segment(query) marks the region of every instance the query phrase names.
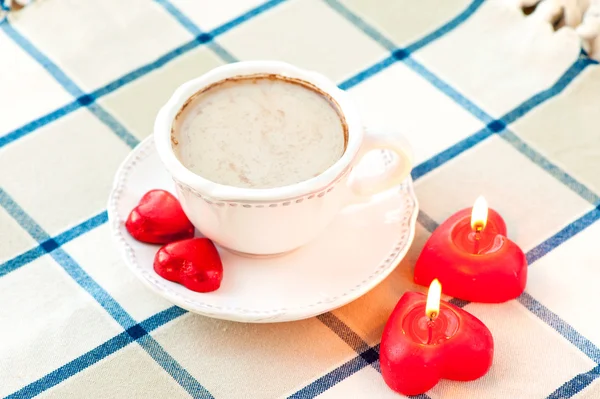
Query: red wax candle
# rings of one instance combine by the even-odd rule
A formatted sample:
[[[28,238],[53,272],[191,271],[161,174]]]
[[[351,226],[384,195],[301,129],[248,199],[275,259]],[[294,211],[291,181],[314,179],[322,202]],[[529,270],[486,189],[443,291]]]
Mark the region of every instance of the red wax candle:
[[[382,376],[389,387],[404,395],[417,395],[427,391],[437,384],[441,378],[462,381],[474,380],[486,374],[492,364],[493,354],[493,339],[489,330],[481,321],[465,311],[449,303],[439,300],[441,287],[435,279],[430,287],[429,300],[421,293],[411,292],[405,293],[399,301],[387,322],[382,337],[380,351],[380,361]],[[437,307],[429,308],[433,291]]]
[[[517,245],[506,237],[506,225],[500,215],[492,209],[488,210],[484,199],[480,197],[473,208],[463,209],[450,217],[436,229],[425,245],[415,266],[414,280],[417,284],[428,286],[435,277],[443,283],[445,293],[454,297],[476,302],[499,303],[518,297],[525,289],[527,277],[527,261],[524,253]]]

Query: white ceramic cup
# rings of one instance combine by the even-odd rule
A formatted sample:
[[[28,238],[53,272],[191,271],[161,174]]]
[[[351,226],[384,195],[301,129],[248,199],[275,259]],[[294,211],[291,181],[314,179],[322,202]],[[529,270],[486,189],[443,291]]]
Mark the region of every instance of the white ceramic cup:
[[[154,140],[160,158],[176,183],[177,194],[185,213],[200,232],[224,248],[246,255],[274,255],[289,252],[315,239],[343,208],[353,203],[364,201],[374,194],[398,185],[407,177],[412,167],[412,153],[406,141],[398,134],[371,131],[363,127],[356,109],[349,96],[323,75],[277,61],[249,61],[229,64],[214,69],[203,75],[180,86],[158,113],[154,128]],[[174,119],[185,102],[198,91],[216,82],[233,77],[272,74],[307,82],[330,96],[338,105],[347,123],[348,133],[346,150],[337,162],[318,176],[296,184],[273,188],[259,189],[250,189],[217,184],[190,171],[179,161],[173,150],[171,140],[171,130]],[[367,152],[382,149],[392,150],[398,157],[394,165],[377,176],[361,177],[353,176],[352,170]]]

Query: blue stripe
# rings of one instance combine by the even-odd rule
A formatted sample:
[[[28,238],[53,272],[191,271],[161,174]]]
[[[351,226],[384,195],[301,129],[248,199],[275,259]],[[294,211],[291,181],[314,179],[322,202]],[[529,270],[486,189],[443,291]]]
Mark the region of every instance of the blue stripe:
[[[290,399],[312,399],[319,395],[368,366],[371,365],[380,373],[379,354],[380,345],[379,344],[371,348],[369,348],[352,359],[346,362],[328,373],[317,379],[298,391],[288,397]],[[419,394],[421,395],[410,396],[410,398],[417,399],[431,399],[427,394]]]
[[[9,23],[5,23],[1,25],[2,30],[17,44],[27,53],[39,63],[65,90],[75,97],[78,97],[85,93],[68,77],[68,76],[45,55],[40,51],[27,39],[18,32]]]
[[[472,114],[485,123],[488,124],[494,121],[492,117],[445,82],[436,76],[415,60],[410,58],[410,54],[420,49],[440,37],[454,29],[475,13],[485,1],[481,0],[473,1],[463,12],[441,27],[423,38],[403,49],[395,47],[394,43],[364,21],[336,0],[325,0],[326,3],[366,34],[385,48],[392,52],[392,58],[400,60]],[[578,76],[585,67],[596,62],[586,57],[579,57],[558,80],[552,87],[537,94],[503,117],[501,121],[506,125],[511,123],[539,104],[561,92],[574,78]],[[392,59],[387,58],[346,81],[339,86],[345,89],[354,86],[372,75],[369,70],[374,68],[378,72],[392,64]]]
[[[79,103],[81,98],[86,98],[84,91],[80,88],[57,66],[44,54],[36,48],[33,44],[17,31],[8,23],[5,23],[0,26],[4,32],[47,71],[65,90],[75,97],[77,96]],[[139,143],[139,140],[125,129],[119,122],[98,105],[90,104],[83,104],[88,106],[91,112],[103,123],[113,130],[117,136],[123,140],[128,146],[133,147]]]
[[[341,90],[347,90],[363,82],[369,78],[373,76],[382,71],[393,64],[397,61],[393,56],[388,56],[388,57],[368,68],[342,82],[342,83],[338,85]]]
[[[469,18],[484,4],[484,0],[476,0],[471,2],[469,6],[463,11],[451,20],[423,38],[412,44],[405,49],[409,54],[415,52],[453,30],[464,22]]]
[[[51,253],[52,258],[65,270],[70,277],[74,280],[98,302],[122,327],[126,329],[136,324],[134,320],[121,306],[118,302],[114,299],[94,280],[77,264],[77,262],[60,247]]]
[[[239,60],[232,54],[219,44],[215,41],[214,41],[207,43],[207,47],[211,49],[218,56],[224,61],[228,63],[238,62]]]
[[[135,147],[141,141],[132,134],[119,122],[111,115],[105,110],[95,103],[91,103],[86,107],[103,123],[108,127],[126,144],[131,148]]]
[[[27,385],[21,389],[6,397],[6,399],[19,399],[32,398],[49,389],[59,384],[65,380],[112,354],[128,345],[133,341],[127,332],[122,332],[94,349],[77,358],[39,379]]]
[[[189,393],[196,398],[212,398],[208,391],[172,358],[151,336],[145,336],[146,330],[136,324],[133,318],[121,307],[119,303],[115,300],[86,273],[63,249],[52,252],[52,256],[79,285],[83,288],[120,324],[126,329],[129,334],[133,331],[140,331],[135,338],[146,352]]]
[[[428,173],[442,165],[488,138],[495,133],[486,127],[464,139],[438,154],[414,167],[411,173],[413,180],[418,180]]]
[[[457,298],[453,298],[448,301],[448,302],[460,308],[463,308],[471,302],[469,301]]]
[[[529,251],[526,253],[528,264],[530,265],[560,245],[585,229],[600,219],[600,204],[598,206],[573,222]]]
[[[154,315],[139,323],[140,327],[146,331],[151,332],[177,318],[188,313],[187,311],[183,309],[176,306],[171,306],[171,307],[160,312]]]
[[[2,206],[12,218],[16,220],[25,231],[38,242],[43,242],[51,238],[13,199],[12,197],[0,187],[0,206]]]
[[[61,246],[86,233],[102,225],[108,221],[108,216],[106,211],[103,211],[86,220],[62,233],[54,237],[54,241],[56,241]]]
[[[47,253],[45,249],[40,245],[27,251],[11,259],[0,265],[0,277],[12,272],[42,256]]]
[[[377,30],[368,24],[342,4],[336,0],[324,0],[324,2],[341,15],[368,36],[390,52],[394,51],[397,47],[394,43],[383,35]]]
[[[210,36],[216,37],[223,34],[228,31],[236,27],[244,22],[249,20],[265,12],[286,1],[287,0],[270,0],[255,8],[224,24],[210,32]]]
[[[517,300],[525,307],[550,326],[596,363],[600,363],[600,350],[590,341],[578,332],[571,326],[535,299],[525,291]]]
[[[372,348],[354,331],[340,319],[331,312],[330,312],[317,316],[317,319],[323,323],[349,346],[368,364],[372,365],[379,372],[381,372],[378,360],[379,359],[378,346]],[[327,385],[322,385],[314,392],[318,392],[321,389],[328,389]]]
[[[205,33],[165,54],[152,62],[136,69],[98,89],[89,94],[82,95],[76,100],[50,113],[24,125],[17,129],[0,137],[0,148],[32,132],[37,129],[54,121],[78,109],[83,106],[94,102],[100,98],[145,75],[163,66],[177,57],[190,51],[220,35],[232,29],[251,18],[271,9],[286,0],[273,0],[265,3],[218,27],[209,33]],[[235,58],[224,50],[216,47],[210,47],[227,62],[234,62]],[[132,142],[131,138],[128,142]]]
[[[592,64],[586,60],[578,59],[557,81],[550,89],[544,91],[545,95],[535,95],[517,108],[518,112],[509,112],[502,119],[489,122],[486,114],[466,101],[461,101],[464,97],[432,75],[428,77],[437,87],[437,82],[441,85],[440,89],[481,120],[488,124],[485,128],[450,147],[441,153],[418,165],[412,170],[412,179],[417,180],[455,157],[495,133],[500,133],[499,135],[524,155],[583,198],[595,205],[600,201],[600,197],[567,173],[543,157],[506,128],[508,124],[513,122],[517,115],[522,116],[526,111],[530,110],[544,101],[551,97],[548,93],[555,95],[561,92],[586,66]],[[421,67],[416,64],[416,72],[421,71]],[[414,62],[408,59],[407,64]]]
[[[167,0],[153,0],[160,5],[170,14],[189,32],[196,37],[201,37],[205,33],[190,19],[175,6]],[[213,40],[212,35],[211,38],[207,45],[211,50],[227,63],[236,62],[236,58],[219,44]]]
[[[204,32],[197,27],[190,19],[175,6],[167,0],[153,0],[160,5],[170,14],[189,32],[194,36],[199,36]]]
[[[563,399],[572,397],[583,390],[587,387],[600,376],[600,365],[598,365],[586,373],[579,374],[572,379],[564,384],[547,397],[547,399]]]
[[[450,85],[439,78],[424,66],[411,58],[406,58],[402,62],[434,86],[451,99],[484,123],[488,124],[494,121],[492,117],[467,98],[458,92],[458,90],[450,86]]]
[[[61,249],[51,253],[53,257],[78,284],[93,296],[96,301],[120,324],[125,328],[130,335],[132,330],[141,332],[135,337],[146,352],[189,393],[196,398],[212,398],[208,391],[173,359],[151,336],[144,336],[148,333],[143,328],[136,324],[132,317],[111,296],[83,271],[72,258]]]
[[[137,341],[155,361],[162,366],[165,371],[170,374],[172,378],[176,381],[194,398],[213,399],[213,396],[186,370],[178,364],[176,360],[167,353],[158,342],[148,335],[144,335]]]
[[[35,248],[31,249],[0,265],[0,277],[1,277],[19,268],[52,251],[70,241],[107,222],[107,213],[104,211],[77,225],[53,238],[49,238],[41,243]],[[18,217],[12,216],[16,219]]]
[[[500,135],[500,136],[533,162],[573,191],[578,195],[594,205],[600,203],[600,197],[594,192],[552,163],[527,144],[510,130],[504,130]]]
[[[160,68],[179,56],[184,54],[196,48],[202,44],[196,38],[180,46],[161,56],[151,63],[144,65],[103,86],[94,91],[89,95],[92,99],[96,100],[115,91],[131,82],[144,76],[155,70]]]
[[[422,210],[419,210],[418,216],[417,217],[417,221],[426,229],[430,232],[432,233],[433,231],[439,227],[439,224]]]
[[[539,93],[527,100],[505,115],[501,118],[507,125],[512,123],[542,103],[562,92],[586,67],[596,63],[588,58],[578,58],[563,74],[551,87]]]
[[[369,349],[369,345],[355,332],[341,320],[331,312],[330,312],[317,316],[317,319],[323,323],[357,353],[363,352]]]
[[[600,362],[600,349],[557,315],[552,312],[525,291],[517,300],[532,313],[551,327],[597,364]],[[598,366],[586,373],[580,374],[561,386],[548,397],[554,399],[564,399],[569,398],[581,391],[600,375],[599,370],[600,366]],[[462,308],[471,302],[455,298],[449,301]]]
[[[0,188],[0,203],[15,220],[35,239],[43,245],[48,242],[52,244],[50,249],[45,248],[56,262],[85,290],[131,335],[132,331],[140,332],[135,339],[142,337],[145,333],[143,328],[138,326],[135,321],[121,306],[117,301],[113,298],[96,282],[61,248],[49,236],[35,221],[20,208],[8,194]],[[210,397],[208,391],[178,364],[152,337],[148,336],[140,344],[180,385],[194,397]],[[98,222],[102,220],[101,216],[94,221]]]
[[[370,37],[392,53],[390,56],[341,83],[339,87],[346,90],[362,82],[377,73],[387,68],[392,65],[397,61],[402,61],[408,58],[411,54],[456,28],[467,19],[483,4],[483,0],[475,0],[463,11],[455,17],[437,29],[426,36],[403,49],[396,47],[394,43],[364,21],[337,0],[324,0],[328,5]]]
[[[589,65],[596,62],[584,57],[579,57],[561,76],[550,88],[535,95],[499,120],[495,120],[488,114],[471,101],[419,63],[410,57],[411,53],[421,48],[436,38],[453,29],[470,16],[482,5],[484,1],[475,1],[461,14],[438,30],[405,49],[394,49],[393,43],[336,0],[325,0],[331,7],[384,47],[393,52],[391,56],[381,61],[341,83],[339,88],[348,89],[358,84],[384,69],[393,64],[395,59],[401,60],[410,68],[462,107],[487,125],[484,129],[465,139],[425,162],[413,168],[412,177],[416,180],[452,159],[474,145],[495,133],[503,132],[508,125],[544,101],[558,94]],[[594,204],[599,204],[600,197],[568,174],[535,152],[520,139],[510,132],[500,135],[531,160],[585,199]]]
[[[379,356],[379,344],[372,348],[354,331],[341,320],[331,312],[317,316],[317,319],[324,324],[359,355],[313,382],[303,388],[289,397],[292,398],[313,398],[324,392],[344,379],[349,377],[370,364],[380,373]],[[425,395],[421,395],[422,399],[430,399]]]
[[[64,116],[73,112],[81,107],[81,104],[76,100],[50,113],[24,125],[9,133],[3,136],[0,136],[0,148],[11,143],[48,124]]]
[[[503,133],[499,135],[539,166],[547,171],[554,177],[565,184],[575,192],[593,204],[597,204],[599,197],[567,173],[537,154],[532,149],[510,132],[506,132],[506,126],[520,116],[560,92],[591,63],[586,60],[578,59],[557,81],[550,89],[535,95],[517,108],[517,112],[510,112],[504,117],[499,120],[489,121],[491,117],[449,86],[413,60],[407,59],[405,63],[413,66],[413,70],[420,74],[468,111],[487,124],[486,128],[467,138],[413,169],[412,175],[415,180],[419,178],[452,159],[466,150],[494,133]]]
[[[343,364],[332,371],[324,375],[288,397],[290,399],[312,399],[336,385],[342,381],[368,366],[370,363],[366,361],[363,356],[359,355],[349,361]]]
[[[210,32],[198,35],[195,39],[188,42],[160,57],[153,62],[145,65],[98,89],[90,94],[90,97],[97,99],[115,91],[125,85],[163,66],[175,58],[211,41],[218,36],[223,34],[236,27],[242,23],[258,15],[271,9],[287,0],[272,0],[265,3],[216,28]]]
[[[173,306],[148,318],[134,327],[138,326],[143,329],[141,334],[136,338],[126,330],[93,349],[37,380],[8,396],[6,398],[30,398],[36,396],[89,367],[101,360],[107,357],[147,334],[186,313],[186,311],[177,307]]]

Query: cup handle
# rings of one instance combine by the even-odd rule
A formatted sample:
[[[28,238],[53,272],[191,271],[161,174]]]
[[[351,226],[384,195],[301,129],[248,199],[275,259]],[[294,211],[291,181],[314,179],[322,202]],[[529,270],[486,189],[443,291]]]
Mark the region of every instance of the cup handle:
[[[397,155],[396,161],[383,172],[374,176],[365,176],[363,177],[355,176],[352,171],[350,177],[348,184],[355,198],[351,200],[352,203],[363,202],[369,200],[371,196],[401,184],[411,171],[413,163],[413,155],[411,147],[407,140],[401,135],[378,129],[376,130],[366,129],[362,145],[356,158],[355,165],[358,165],[366,154],[375,150],[390,150]]]

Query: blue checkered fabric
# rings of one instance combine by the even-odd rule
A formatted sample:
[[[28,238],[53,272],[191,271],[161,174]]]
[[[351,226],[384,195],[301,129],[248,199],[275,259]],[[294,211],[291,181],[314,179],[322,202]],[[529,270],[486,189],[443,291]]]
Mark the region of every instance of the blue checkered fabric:
[[[496,355],[490,373],[475,382],[443,382],[419,398],[600,398],[600,328],[596,308],[600,302],[598,237],[600,230],[600,67],[581,50],[578,36],[568,26],[555,32],[549,24],[499,0],[398,1],[394,0],[232,0],[227,2],[179,0],[88,1],[38,0],[0,23],[0,356],[0,395],[7,398],[50,397],[71,398],[116,397],[275,398],[398,398],[381,379],[378,355],[382,329],[397,300],[406,290],[424,290],[412,284],[412,268],[423,244],[437,225],[481,194],[506,218],[510,237],[526,251],[530,268],[527,289],[518,299],[495,306],[449,299],[481,319],[495,335]],[[335,311],[305,321],[260,325],[226,322],[191,314],[150,293],[128,270],[111,242],[105,207],[115,171],[126,154],[151,132],[155,113],[178,85],[216,66],[247,59],[280,59],[326,74],[355,99],[367,124],[386,125],[403,132],[413,145],[417,162],[412,173],[421,209],[412,250],[389,278],[365,296]]]

